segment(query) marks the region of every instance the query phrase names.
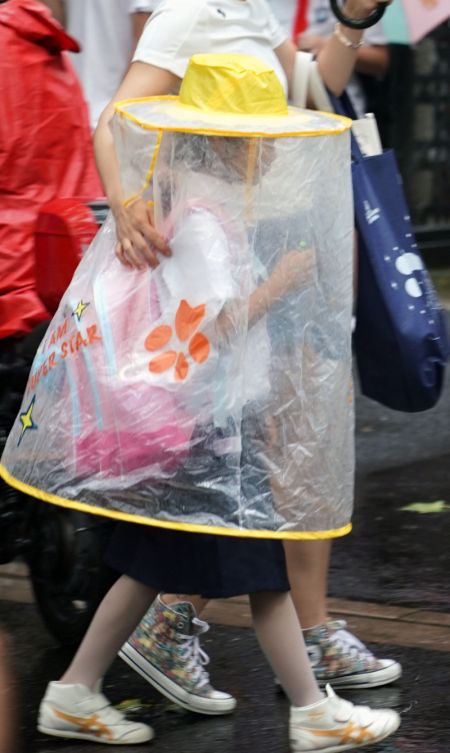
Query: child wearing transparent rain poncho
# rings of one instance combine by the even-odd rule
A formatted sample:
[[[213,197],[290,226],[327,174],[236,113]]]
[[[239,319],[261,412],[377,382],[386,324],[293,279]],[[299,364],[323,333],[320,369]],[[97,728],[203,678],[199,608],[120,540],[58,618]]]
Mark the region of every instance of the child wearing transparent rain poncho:
[[[326,312],[328,305],[343,326],[350,315],[351,224],[347,120],[288,109],[276,74],[256,57],[204,55],[192,58],[178,98],[157,98],[120,104],[114,125],[125,189],[149,194],[151,180],[157,226],[170,242],[174,254],[155,269],[127,269],[114,257],[115,239],[112,220],[105,225],[82,261],[39,350],[16,427],[8,440],[2,472],[11,482],[45,500],[140,523],[118,531],[109,556],[123,574],[104,598],[74,659],[60,681],[50,683],[40,708],[39,729],[47,734],[119,745],[146,742],[154,734],[149,726],[126,719],[100,692],[101,677],[161,589],[219,595],[249,592],[256,636],[291,701],[290,735],[293,748],[300,751],[343,751],[380,740],[398,728],[396,712],[358,707],[335,696],[329,687],[324,697],[315,682],[289,593],[283,564],[266,555],[267,538],[299,538],[311,531],[341,532],[347,529],[350,510],[341,505],[282,508],[271,490],[279,473],[276,448],[290,432],[284,419],[290,407],[282,404],[285,379],[292,379],[298,399],[306,405],[324,380],[330,383],[323,395],[326,407],[345,404],[349,375],[349,343],[331,347]],[[321,236],[328,257],[325,266],[313,248],[291,248],[264,223],[279,201],[279,179],[290,182],[285,168],[291,164],[300,193],[311,190],[318,157],[329,162],[327,177],[314,176],[318,197],[326,203],[332,183],[341,196],[342,228],[337,209],[325,228],[334,234],[332,246]],[[193,619],[193,633],[185,635],[184,654],[197,651],[201,621]],[[310,196],[306,206],[315,223],[323,217],[321,202]],[[233,710],[233,698],[214,691],[223,712]],[[306,200],[294,194],[291,203],[304,221]],[[346,255],[343,278],[333,262],[334,253]],[[277,342],[289,314],[292,334]],[[299,347],[307,353],[307,366],[298,363]],[[167,655],[176,675],[178,655]],[[342,303],[331,296],[331,289],[349,299]],[[345,417],[338,432],[345,435],[350,424]],[[325,421],[323,409],[307,419]]]

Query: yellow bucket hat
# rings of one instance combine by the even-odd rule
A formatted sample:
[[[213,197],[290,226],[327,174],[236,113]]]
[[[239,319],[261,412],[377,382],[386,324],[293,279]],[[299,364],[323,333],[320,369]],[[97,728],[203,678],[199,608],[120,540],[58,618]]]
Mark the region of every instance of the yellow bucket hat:
[[[283,89],[274,71],[257,57],[238,54],[198,54],[191,58],[178,96],[162,96],[120,101],[116,106],[116,112],[121,116],[133,121],[143,128],[161,131],[179,131],[234,136],[263,136],[267,137],[329,135],[340,133],[350,128],[351,122],[349,118],[288,107]]]

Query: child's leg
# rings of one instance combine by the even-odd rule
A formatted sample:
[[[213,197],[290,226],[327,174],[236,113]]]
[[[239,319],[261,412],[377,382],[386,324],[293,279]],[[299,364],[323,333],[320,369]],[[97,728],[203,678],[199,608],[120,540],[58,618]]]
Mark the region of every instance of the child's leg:
[[[331,550],[331,539],[326,540],[305,540],[285,541],[284,544],[289,581],[291,586],[292,599],[296,609],[302,628],[306,629],[323,624],[328,620],[327,602],[328,575]]]
[[[323,697],[315,679],[309,660],[297,615],[290,594],[277,592],[264,592],[250,595],[250,599],[254,628],[261,647],[290,700],[292,705],[297,707],[306,706],[317,702]]]
[[[199,639],[209,628],[209,624],[199,619],[189,596],[178,594],[160,594],[141,621],[138,627],[119,652],[119,656],[161,693],[182,707],[198,713],[211,714],[224,714],[232,712],[236,705],[236,701],[230,694],[219,691],[212,687],[205,666],[208,661],[207,655],[200,648]]]
[[[328,685],[326,691],[326,696],[322,696],[311,669],[294,606],[288,593],[267,592],[250,595],[255,630],[262,648],[291,702],[289,730],[291,751],[342,751],[361,747],[384,739],[398,728],[401,719],[397,713],[389,709],[373,710],[366,706],[354,706],[351,702],[338,698]]]
[[[156,597],[156,591],[141,583],[124,575],[119,578],[108,592],[101,603],[83,640],[72,662],[59,682],[67,684],[75,684],[79,683],[93,689],[97,681],[101,679],[117,654],[122,645],[134,630]]]

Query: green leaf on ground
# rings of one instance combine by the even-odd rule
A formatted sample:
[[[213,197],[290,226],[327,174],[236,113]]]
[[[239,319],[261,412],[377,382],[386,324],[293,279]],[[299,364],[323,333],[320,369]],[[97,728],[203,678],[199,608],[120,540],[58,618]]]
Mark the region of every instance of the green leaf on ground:
[[[128,699],[124,700],[114,706],[121,711],[126,711],[132,709],[137,709],[141,708],[142,704],[141,699]]]
[[[127,699],[117,704],[114,704],[117,709],[123,712],[141,711],[152,708],[153,704],[149,702],[144,702],[140,699]]]
[[[444,500],[439,500],[432,502],[421,502],[413,503],[404,507],[400,508],[401,511],[405,511],[416,512],[421,514],[434,513],[439,513],[450,509],[450,505]]]

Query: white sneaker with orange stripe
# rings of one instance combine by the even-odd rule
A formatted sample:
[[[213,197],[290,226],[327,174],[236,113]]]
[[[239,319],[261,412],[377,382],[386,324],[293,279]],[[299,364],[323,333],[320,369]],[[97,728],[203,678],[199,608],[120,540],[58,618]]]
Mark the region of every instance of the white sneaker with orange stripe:
[[[290,734],[291,750],[300,753],[337,753],[377,743],[396,731],[400,724],[400,716],[392,709],[372,709],[366,706],[357,706],[337,696],[328,684],[326,689],[327,697],[312,705],[305,707],[291,707],[290,716]]]
[[[84,685],[78,684],[69,685],[58,682],[50,682],[39,709],[38,730],[44,734],[65,738],[71,738],[113,745],[128,745],[146,742],[153,738],[153,729],[147,725],[129,720],[119,711],[113,707],[102,693],[92,691]]]

